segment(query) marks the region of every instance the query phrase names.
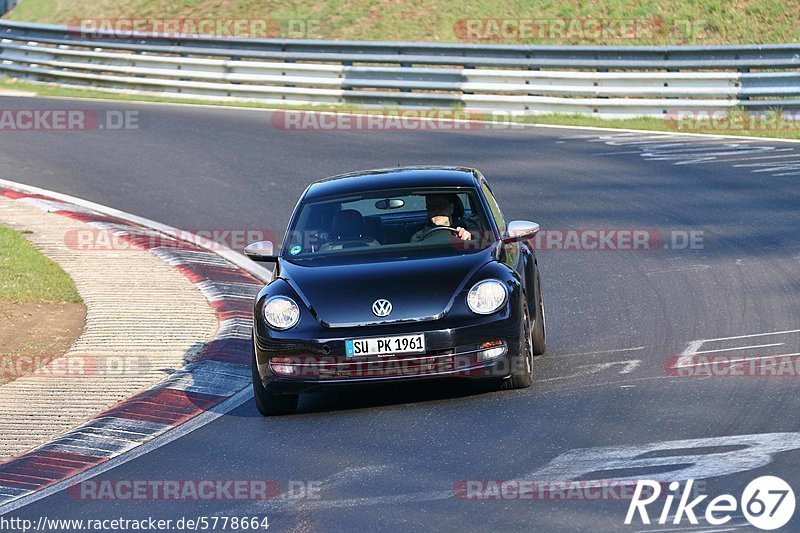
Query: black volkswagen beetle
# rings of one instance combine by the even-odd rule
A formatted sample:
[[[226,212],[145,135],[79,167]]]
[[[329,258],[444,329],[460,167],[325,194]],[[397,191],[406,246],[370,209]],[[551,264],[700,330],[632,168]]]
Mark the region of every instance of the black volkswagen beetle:
[[[545,352],[545,313],[536,255],[527,242],[540,230],[536,223],[524,221],[506,222],[489,185],[479,171],[470,168],[412,167],[359,172],[323,179],[310,185],[297,203],[280,250],[268,241],[250,244],[244,252],[253,260],[275,263],[273,279],[257,295],[254,312],[253,390],[257,407],[263,415],[287,414],[295,411],[300,393],[333,384],[443,378],[492,379],[503,389],[524,388],[532,384],[532,357]]]

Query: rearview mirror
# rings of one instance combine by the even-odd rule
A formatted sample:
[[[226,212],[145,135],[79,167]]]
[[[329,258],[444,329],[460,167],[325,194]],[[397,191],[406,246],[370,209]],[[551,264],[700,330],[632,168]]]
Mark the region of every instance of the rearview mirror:
[[[504,242],[516,242],[531,239],[540,231],[540,225],[534,222],[521,220],[509,222],[507,228],[506,235],[503,239]]]
[[[382,210],[386,210],[397,209],[401,208],[405,205],[405,201],[402,199],[384,199],[376,202],[375,205],[376,209]]]
[[[261,262],[277,262],[277,257],[274,253],[274,244],[270,241],[260,241],[251,244],[244,248],[244,252],[247,257],[254,261]]]

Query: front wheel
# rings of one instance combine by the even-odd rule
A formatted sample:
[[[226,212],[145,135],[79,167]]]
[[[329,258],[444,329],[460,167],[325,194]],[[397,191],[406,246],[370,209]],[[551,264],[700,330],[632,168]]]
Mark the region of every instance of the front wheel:
[[[285,415],[294,413],[297,407],[299,399],[299,394],[274,394],[267,391],[263,386],[257,367],[255,353],[253,353],[252,368],[252,381],[254,397],[257,409],[262,416],[274,416]]]
[[[541,285],[540,277],[537,268],[536,280],[537,312],[535,317],[535,321],[533,329],[532,342],[532,353],[537,356],[546,353],[546,323],[545,308]]]
[[[531,319],[527,303],[523,295],[522,329],[520,337],[520,345],[517,360],[515,364],[516,367],[512,373],[511,377],[505,380],[501,384],[501,390],[507,390],[525,388],[530,387],[533,382],[532,369],[533,348],[531,330]]]

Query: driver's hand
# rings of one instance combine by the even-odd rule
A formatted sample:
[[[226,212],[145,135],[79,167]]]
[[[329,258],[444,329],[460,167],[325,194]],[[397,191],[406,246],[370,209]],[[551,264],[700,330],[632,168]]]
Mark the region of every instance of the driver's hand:
[[[457,227],[456,229],[457,231],[457,235],[460,239],[465,240],[470,240],[472,237],[470,232],[465,229],[461,227]]]

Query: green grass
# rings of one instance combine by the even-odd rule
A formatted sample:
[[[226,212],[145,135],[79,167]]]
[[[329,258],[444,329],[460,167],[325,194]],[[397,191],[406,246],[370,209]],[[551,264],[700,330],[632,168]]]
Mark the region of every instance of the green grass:
[[[21,302],[62,302],[81,303],[82,301],[70,277],[54,262],[40,253],[18,232],[4,226],[0,226],[0,301]]]
[[[519,117],[514,117],[513,121],[528,124],[582,126],[670,132],[675,133],[697,133],[791,139],[800,139],[800,125],[794,128],[778,129],[727,129],[715,127],[709,121],[702,121],[677,129],[675,123],[656,118],[645,117],[626,119],[605,119],[577,114],[553,114]],[[11,79],[0,79],[0,89],[31,92],[41,96],[73,98],[107,99],[125,101],[153,102],[229,106],[249,108],[306,110],[338,112],[392,114],[398,112],[397,108],[385,109],[366,109],[351,105],[288,105],[284,106],[249,102],[233,103],[203,100],[199,97],[195,99],[174,98],[157,96],[118,94],[88,89],[65,88],[60,86],[23,82]],[[737,114],[745,113],[741,108],[733,108],[730,113]],[[470,113],[470,118],[493,119],[488,115],[482,117]],[[455,111],[451,109],[444,112],[443,116],[447,118],[447,111]]]
[[[529,19],[545,25],[543,31],[537,28],[521,38],[499,39],[511,44],[715,44],[798,42],[797,22],[800,18],[800,3],[786,0],[608,0],[587,2],[583,0],[406,0],[292,0],[127,0],[23,0],[7,17],[13,20],[52,23],[66,23],[77,20],[119,18],[157,19],[268,19],[275,22],[272,33],[276,36],[349,40],[384,40],[457,42],[464,39],[455,29],[467,19]],[[633,19],[651,29],[633,32],[632,38],[608,38],[583,35],[573,30],[557,36],[544,21],[554,19],[605,21]],[[296,31],[289,32],[288,21],[294,21]]]

